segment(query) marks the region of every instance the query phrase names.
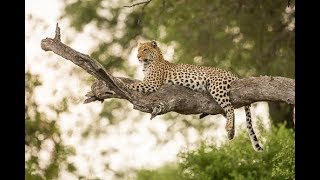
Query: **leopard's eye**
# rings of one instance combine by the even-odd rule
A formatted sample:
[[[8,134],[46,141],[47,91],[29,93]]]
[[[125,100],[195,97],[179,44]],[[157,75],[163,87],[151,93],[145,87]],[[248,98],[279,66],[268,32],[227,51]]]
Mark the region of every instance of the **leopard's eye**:
[[[148,49],[143,49],[143,51],[146,51]]]

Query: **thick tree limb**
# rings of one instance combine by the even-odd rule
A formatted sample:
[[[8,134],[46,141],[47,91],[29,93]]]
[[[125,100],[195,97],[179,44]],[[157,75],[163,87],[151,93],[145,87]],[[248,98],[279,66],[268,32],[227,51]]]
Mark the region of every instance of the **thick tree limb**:
[[[91,91],[86,94],[87,98],[84,103],[89,103],[95,101],[102,101],[105,99],[114,98],[125,99],[133,104],[133,108],[143,112],[151,113],[151,119],[158,115],[173,111],[182,114],[197,114],[204,113],[203,117],[207,114],[219,114],[224,113],[222,109],[207,92],[195,92],[187,88],[175,85],[164,85],[156,92],[148,94],[141,93],[127,89],[125,85],[131,83],[139,81],[127,78],[119,77],[114,77],[110,74],[95,60],[86,55],[76,51],[60,42],[60,31],[57,24],[55,39],[48,38],[41,40],[41,48],[46,51],[51,51],[60,56],[72,62],[85,70],[98,79],[91,87]],[[293,79],[282,77],[275,77],[264,76],[260,77],[251,77],[237,80],[232,83],[230,95],[232,105],[237,108],[259,101],[269,101],[284,102],[291,105],[295,105],[295,82]]]

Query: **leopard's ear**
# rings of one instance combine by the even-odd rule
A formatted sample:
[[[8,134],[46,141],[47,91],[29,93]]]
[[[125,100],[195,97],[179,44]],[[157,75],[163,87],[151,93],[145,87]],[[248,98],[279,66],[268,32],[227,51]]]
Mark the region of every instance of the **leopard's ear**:
[[[153,41],[151,42],[153,47],[156,48],[157,46],[157,44],[155,40],[151,40]]]

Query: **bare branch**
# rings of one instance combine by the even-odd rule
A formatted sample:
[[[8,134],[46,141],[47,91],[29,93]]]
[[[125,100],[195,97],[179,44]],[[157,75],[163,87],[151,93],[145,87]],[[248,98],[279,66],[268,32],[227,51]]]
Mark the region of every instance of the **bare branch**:
[[[122,6],[125,7],[130,7],[128,8],[133,7],[139,5],[144,4],[144,6],[145,6],[151,2],[153,0],[150,0],[146,1],[140,2],[130,5]]]
[[[127,89],[125,84],[128,84],[140,81],[132,79],[120,77],[114,77],[104,69],[100,63],[86,55],[76,51],[73,49],[62,43],[58,39],[46,38],[41,41],[41,48],[46,51],[51,51],[60,56],[72,62],[85,70],[98,79],[91,87],[91,91],[86,94],[87,98],[84,103],[99,101],[103,102],[104,99],[114,98],[125,99],[132,103],[134,109],[151,114],[151,119],[157,116],[171,111],[183,114],[202,114],[203,117],[209,114],[219,114],[224,113],[222,109],[207,92],[196,92],[184,87],[176,85],[164,85],[154,93],[146,94]],[[259,101],[269,101],[284,102],[291,105],[295,105],[295,82],[293,79],[282,77],[275,77],[263,76],[261,77],[251,77],[237,80],[232,83],[231,88],[230,97],[232,105],[237,108]],[[56,38],[58,33],[58,31],[56,31]]]

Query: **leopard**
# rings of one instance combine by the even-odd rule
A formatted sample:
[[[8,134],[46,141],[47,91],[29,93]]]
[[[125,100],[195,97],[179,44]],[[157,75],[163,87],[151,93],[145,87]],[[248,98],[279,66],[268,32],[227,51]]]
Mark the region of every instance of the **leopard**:
[[[230,97],[231,83],[234,81],[239,79],[239,77],[227,70],[215,67],[204,66],[191,64],[186,64],[172,63],[164,59],[162,52],[155,40],[144,42],[138,42],[138,52],[137,57],[139,62],[143,64],[143,71],[144,77],[142,81],[126,85],[128,89],[138,91],[144,93],[151,93],[157,91],[162,85],[167,84],[183,86],[195,91],[202,92],[208,92],[212,97],[224,111],[224,115],[227,119],[225,127],[228,139],[231,140],[234,138],[235,132],[234,108],[230,101]],[[246,117],[246,125],[250,140],[254,150],[259,152],[264,150],[259,143],[253,128],[252,123],[250,109],[250,105],[244,106]]]

